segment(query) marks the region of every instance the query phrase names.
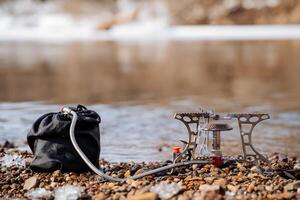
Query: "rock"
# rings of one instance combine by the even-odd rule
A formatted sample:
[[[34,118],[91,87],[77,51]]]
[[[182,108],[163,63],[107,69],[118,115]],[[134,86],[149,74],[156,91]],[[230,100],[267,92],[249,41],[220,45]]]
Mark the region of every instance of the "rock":
[[[129,177],[130,175],[131,177],[131,173],[130,170],[127,170],[124,175],[125,178]]]
[[[137,188],[139,184],[138,183],[137,181],[133,181],[131,184],[131,186]]]
[[[241,164],[239,163],[238,162],[237,166],[240,172],[244,172],[248,170]]]
[[[255,181],[251,182],[247,189],[247,192],[250,193],[254,190],[255,186]]]
[[[295,170],[300,170],[300,163],[296,163],[293,168]]]
[[[231,192],[236,193],[238,189],[238,187],[231,185],[227,185],[227,189]]]
[[[295,193],[288,192],[284,192],[282,193],[278,195],[277,194],[277,199],[292,199],[295,195]]]
[[[299,187],[300,189],[300,181],[295,181],[291,183],[290,183],[285,186],[284,185],[284,190],[287,191],[291,191],[295,190],[296,191]]]
[[[212,184],[215,178],[213,177],[207,177],[203,179],[205,180],[205,182],[209,184]]]
[[[220,186],[218,185],[213,185],[203,184],[202,186],[201,184],[199,188],[200,192],[212,192],[210,191],[215,192],[220,190]]]
[[[57,177],[61,175],[61,171],[59,170],[54,171],[52,174],[54,177]]]
[[[129,169],[131,173],[131,174],[135,174],[137,170],[141,169],[143,167],[139,164],[134,164],[133,166],[129,168]]]
[[[193,164],[192,167],[193,172],[194,171],[198,168],[198,164]]]
[[[23,188],[25,190],[29,190],[37,186],[39,182],[37,177],[35,176],[34,176],[30,178],[25,181]]]
[[[265,186],[263,185],[257,185],[259,186],[255,187],[255,191],[264,191],[265,190]]]
[[[219,185],[224,188],[226,188],[227,182],[227,180],[223,178],[222,178],[215,180],[213,184],[215,184]]]
[[[143,173],[145,171],[142,169],[138,169],[135,173],[135,175],[138,175]]]
[[[108,185],[109,188],[111,188],[117,185],[115,182],[110,182]]]
[[[153,192],[145,192],[147,193],[138,194],[128,198],[128,200],[156,200],[158,197],[157,193]]]
[[[105,200],[105,194],[102,192],[98,193],[97,195],[95,195],[93,199],[96,200]]]
[[[174,178],[173,181],[177,183],[181,180],[178,178]]]
[[[126,183],[130,185],[131,184],[133,184],[131,183],[135,180],[131,179],[127,179],[126,182]]]
[[[253,173],[258,173],[259,171],[257,166],[254,166],[249,170]]]
[[[213,185],[203,184],[205,185],[201,185],[199,188],[200,193],[200,197],[197,197],[197,199],[221,199],[220,192],[220,186],[218,185]]]
[[[170,183],[172,184],[165,183],[161,183],[159,184],[154,186],[150,188],[150,191],[153,192],[157,193],[160,199],[168,199],[174,196],[179,193],[182,189],[182,186],[176,183]]]
[[[266,191],[271,192],[273,191],[273,187],[268,185],[266,186],[265,187]]]
[[[55,186],[56,188],[57,184],[56,182],[52,182],[51,181],[50,186],[54,188]]]

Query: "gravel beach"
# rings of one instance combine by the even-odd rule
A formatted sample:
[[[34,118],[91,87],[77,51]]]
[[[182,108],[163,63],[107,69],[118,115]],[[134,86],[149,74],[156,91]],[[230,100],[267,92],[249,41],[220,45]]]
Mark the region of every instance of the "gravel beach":
[[[213,165],[193,165],[188,168],[179,168],[170,176],[167,171],[154,176],[148,176],[138,180],[132,180],[130,179],[123,183],[107,182],[90,172],[80,173],[68,172],[64,173],[57,171],[50,173],[35,173],[30,170],[29,165],[33,155],[27,152],[23,152],[15,148],[0,148],[1,163],[0,180],[0,195],[1,199],[93,199],[97,200],[108,199],[130,199],[134,200],[175,199],[181,200],[190,199],[300,199],[300,163],[298,159],[288,157],[278,154],[274,154],[269,157],[275,175],[268,177],[259,173],[259,168],[241,163],[231,163],[219,169]],[[150,162],[152,163],[136,163],[132,162],[120,163],[110,163],[103,160],[99,160],[101,165],[107,174],[121,178],[140,173],[144,171],[158,167],[167,163]],[[20,159],[18,165],[9,166],[3,162],[4,155],[14,155]],[[20,163],[24,162],[23,167]]]

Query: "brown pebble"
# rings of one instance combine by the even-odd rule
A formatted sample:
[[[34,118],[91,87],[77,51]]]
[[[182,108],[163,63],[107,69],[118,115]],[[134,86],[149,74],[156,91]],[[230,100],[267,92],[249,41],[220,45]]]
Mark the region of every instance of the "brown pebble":
[[[38,184],[38,178],[35,176],[34,176],[30,178],[25,181],[23,188],[25,190],[29,190],[37,186]]]
[[[257,166],[254,166],[249,170],[253,173],[257,173],[258,171],[258,170]]]
[[[10,188],[10,185],[3,185],[2,188],[4,190]]]
[[[140,169],[136,171],[135,175],[138,175],[143,173],[145,171],[142,169]]]
[[[220,186],[218,185],[213,185],[203,184],[205,185],[200,185],[199,190],[201,192],[218,191],[220,190]]]
[[[203,179],[205,180],[205,182],[209,184],[212,184],[215,178],[213,177],[207,177]]]
[[[198,168],[198,164],[193,164],[192,167],[193,172],[194,171]]]
[[[124,177],[126,178],[130,176],[131,176],[131,174],[130,170],[129,170],[125,172]]]
[[[222,178],[215,180],[214,183],[215,184],[219,185],[224,188],[226,188],[227,182],[227,180],[223,178]]]
[[[255,186],[255,181],[254,181],[252,182],[251,183],[248,187],[247,190],[248,193],[250,193],[254,190]]]
[[[117,185],[115,182],[111,182],[108,184],[109,185],[107,186],[111,188]]]
[[[231,192],[236,193],[238,189],[238,187],[231,185],[227,185],[227,189]]]
[[[145,192],[147,193],[138,194],[133,196],[128,199],[129,200],[154,200],[158,199],[158,197],[157,193],[151,192]]]
[[[95,195],[93,199],[96,200],[105,200],[105,194],[102,192],[98,193],[97,195]]]
[[[269,185],[265,186],[266,191],[271,192],[273,191],[273,187],[271,186],[267,186]]]

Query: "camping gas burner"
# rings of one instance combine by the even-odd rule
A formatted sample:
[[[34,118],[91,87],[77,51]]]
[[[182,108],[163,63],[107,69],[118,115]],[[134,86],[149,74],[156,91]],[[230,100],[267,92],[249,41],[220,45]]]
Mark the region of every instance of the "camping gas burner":
[[[202,128],[202,130],[206,131],[210,132],[209,131],[213,132],[212,152],[215,156],[222,156],[222,152],[220,150],[221,143],[221,139],[220,132],[223,131],[227,131],[232,130],[232,126],[231,128],[228,124],[218,123],[206,123]]]
[[[224,131],[228,131],[233,129],[230,125],[223,122],[225,121],[237,119],[242,145],[243,155],[238,156],[237,160],[246,162],[256,164],[260,161],[268,163],[268,159],[256,150],[252,142],[252,133],[255,126],[262,121],[270,118],[269,114],[265,113],[233,113],[222,116],[213,112],[201,109],[201,111],[196,113],[176,113],[174,118],[183,122],[188,131],[188,141],[180,140],[184,144],[182,151],[176,149],[173,156],[173,163],[177,162],[196,159],[203,158],[208,158],[214,161],[216,166],[222,164],[223,160],[221,149],[221,139],[220,134]],[[210,148],[210,133],[212,133],[212,145]]]

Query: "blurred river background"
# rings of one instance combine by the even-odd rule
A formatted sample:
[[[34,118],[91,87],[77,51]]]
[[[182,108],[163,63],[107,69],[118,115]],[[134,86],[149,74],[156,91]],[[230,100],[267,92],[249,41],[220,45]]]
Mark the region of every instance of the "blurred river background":
[[[265,154],[276,152],[300,157],[300,2],[291,0],[188,0],[184,1],[166,0],[117,0],[113,1],[97,0],[82,1],[78,0],[0,0],[0,143],[11,141],[26,150],[26,135],[32,124],[39,116],[47,112],[58,111],[62,104],[87,104],[89,108],[96,110],[102,118],[101,129],[101,157],[113,161],[145,161],[171,159],[171,146],[180,145],[179,139],[187,139],[188,134],[183,124],[173,118],[174,112],[196,112],[202,107],[221,112],[270,112],[271,119],[263,122],[257,126],[253,133],[254,145]],[[222,151],[228,155],[241,154],[240,136],[237,129],[222,134]],[[232,121],[232,126],[237,127],[237,123]]]

